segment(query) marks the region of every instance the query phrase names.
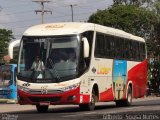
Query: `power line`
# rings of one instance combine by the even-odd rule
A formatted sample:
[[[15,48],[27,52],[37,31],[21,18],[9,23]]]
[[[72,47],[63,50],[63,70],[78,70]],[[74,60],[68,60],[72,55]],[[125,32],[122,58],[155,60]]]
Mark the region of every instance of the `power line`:
[[[17,27],[19,26],[13,27],[11,28],[13,29],[20,29],[25,28],[33,25],[25,25],[27,26],[23,26]],[[47,17],[47,19],[52,19],[55,18],[53,19],[58,18],[62,18],[67,16],[69,15],[60,15],[62,16],[51,17]],[[79,17],[79,15],[83,15],[87,14],[92,13],[92,11],[88,11],[86,12],[85,12],[77,14]],[[28,21],[39,20],[37,19],[32,19],[28,20],[25,21]],[[80,19],[78,20],[82,20],[84,19]]]
[[[28,2],[25,0],[23,1],[18,1],[23,3],[21,3],[17,5],[18,4],[15,5],[3,6],[4,9],[6,9],[10,8],[8,9],[21,6],[26,6],[26,4],[30,4],[30,2]],[[58,3],[58,1],[54,1],[54,4],[57,3]],[[33,1],[37,1],[39,0],[35,0]],[[53,1],[54,0],[51,0],[49,1]],[[24,1],[25,1],[25,2],[24,3]]]
[[[50,12],[52,15],[52,11],[48,10],[45,10],[44,7],[44,3],[47,3],[51,1],[47,0],[34,0],[36,1],[32,1],[35,2],[42,4],[41,5],[41,10],[35,10],[36,14],[39,12],[41,13],[41,19],[42,25],[44,22],[44,13],[46,13]]]
[[[35,20],[39,20],[37,19],[26,19],[24,20],[12,21],[8,22],[4,22],[2,23],[1,21],[1,24],[8,24],[20,22],[30,21]],[[83,8],[81,5],[84,3],[80,3],[82,4],[78,5],[78,7]],[[94,1],[93,3],[92,1],[92,4],[97,2],[98,1]],[[64,16],[70,16],[65,14],[64,14]],[[58,12],[57,10],[56,14]],[[60,15],[59,19],[61,17]],[[76,15],[78,15],[77,13]],[[55,18],[57,18],[56,16]],[[51,8],[50,7],[50,9],[51,9]],[[56,11],[56,10],[55,9],[55,11]],[[25,12],[24,11],[24,13],[25,13]],[[16,13],[15,12],[15,14],[16,14]],[[61,14],[62,14],[62,13],[61,12]],[[54,17],[53,16],[53,18],[54,18]]]
[[[33,11],[31,10],[27,10],[29,11],[14,12],[15,11],[11,11],[15,13],[6,13],[6,15],[0,15],[1,16],[11,15],[20,14],[31,12]],[[77,9],[78,8],[88,9],[89,6],[93,6],[91,4],[87,5],[85,4],[87,3],[82,3],[78,4],[78,5]],[[66,7],[69,5],[64,5],[62,6],[54,6],[54,8]],[[102,1],[95,1],[91,3],[104,2],[106,1],[104,0],[100,0]],[[7,6],[9,8],[16,7],[20,6],[19,5],[16,5],[12,6]],[[56,11],[56,10],[50,7],[46,7],[55,11]],[[57,11],[56,13],[60,12],[59,13],[61,14],[64,14],[64,12],[61,12]],[[30,4],[28,3],[22,3],[25,5],[26,4]],[[3,8],[4,10],[6,8],[6,6],[4,7]],[[54,4],[56,3],[58,2],[54,2]]]

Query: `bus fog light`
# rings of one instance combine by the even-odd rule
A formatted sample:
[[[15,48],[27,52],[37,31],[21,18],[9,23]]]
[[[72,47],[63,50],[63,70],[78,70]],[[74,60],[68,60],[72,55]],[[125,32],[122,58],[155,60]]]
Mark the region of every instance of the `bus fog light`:
[[[68,101],[72,101],[76,99],[76,96],[74,94],[73,96],[69,96],[67,99]]]

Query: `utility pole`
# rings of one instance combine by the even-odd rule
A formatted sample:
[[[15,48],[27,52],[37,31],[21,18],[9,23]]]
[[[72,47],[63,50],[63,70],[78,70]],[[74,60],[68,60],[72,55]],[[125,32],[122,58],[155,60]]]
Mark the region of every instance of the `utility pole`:
[[[73,7],[78,5],[74,4],[75,5],[72,4],[70,5],[71,9],[72,17],[72,23],[74,20],[73,16],[74,18],[73,11]]]
[[[52,14],[52,11],[48,10],[45,10],[44,8],[44,4],[47,3],[52,2],[49,0],[33,0],[32,2],[40,3],[41,5],[41,10],[35,10],[36,14],[40,12],[41,14],[41,22],[43,25],[44,21],[44,14],[49,12],[50,13]]]

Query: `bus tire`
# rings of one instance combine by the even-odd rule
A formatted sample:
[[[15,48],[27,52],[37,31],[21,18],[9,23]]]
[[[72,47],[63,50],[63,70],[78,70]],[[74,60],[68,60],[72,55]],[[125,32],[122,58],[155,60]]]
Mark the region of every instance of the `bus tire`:
[[[40,113],[46,113],[48,110],[49,105],[48,107],[47,105],[45,106],[36,105],[37,111]]]
[[[123,104],[123,100],[117,100],[115,101],[116,103],[117,108],[118,107],[122,107],[123,106],[122,102]]]
[[[132,89],[130,85],[128,88],[127,96],[127,100],[125,101],[125,105],[128,106],[130,106],[132,103]]]
[[[80,104],[79,107],[81,110],[86,110],[91,111],[95,109],[95,105],[96,99],[95,91],[93,90],[92,89],[92,94],[90,103],[86,104]]]
[[[119,107],[130,106],[132,103],[132,89],[129,85],[127,93],[127,99],[123,100],[116,100],[116,106]]]

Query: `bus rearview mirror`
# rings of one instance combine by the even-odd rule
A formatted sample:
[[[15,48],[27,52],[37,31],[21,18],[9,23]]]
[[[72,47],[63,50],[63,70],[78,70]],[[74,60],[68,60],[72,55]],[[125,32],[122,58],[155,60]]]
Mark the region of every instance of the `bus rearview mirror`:
[[[86,37],[84,37],[83,39],[82,37],[83,45],[83,51],[84,53],[83,52],[84,58],[90,57],[89,56],[89,45],[88,41]]]

